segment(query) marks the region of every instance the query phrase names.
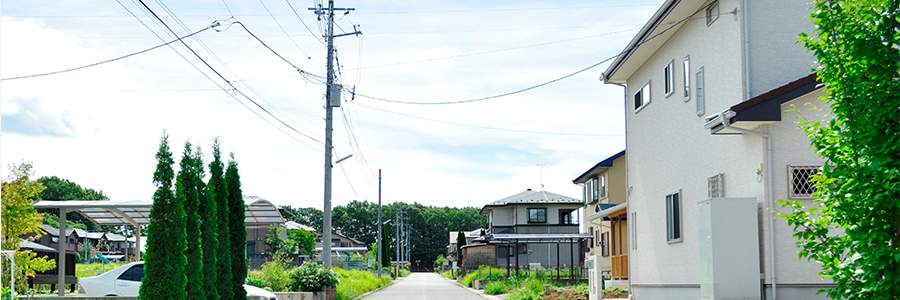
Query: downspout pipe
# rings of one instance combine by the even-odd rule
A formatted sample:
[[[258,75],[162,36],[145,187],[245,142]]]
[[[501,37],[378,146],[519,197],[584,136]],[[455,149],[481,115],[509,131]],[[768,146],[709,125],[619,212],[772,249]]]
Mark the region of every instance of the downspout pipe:
[[[600,79],[605,83],[619,86],[623,88],[623,99],[624,103],[625,119],[627,119],[628,109],[628,92],[626,84],[617,83],[606,80],[606,75],[604,74]],[[629,299],[633,300],[637,300],[633,293],[633,280],[632,264],[631,260],[632,256],[629,250],[628,263],[628,287]],[[625,187],[631,187],[628,176],[629,164],[629,156],[625,155],[625,168],[626,179]],[[635,228],[627,228],[626,239],[629,242],[627,247],[631,247],[633,241],[628,238],[636,235],[630,234],[631,230],[635,230]],[[626,188],[625,202],[626,206],[630,206],[630,188]],[[626,152],[628,148],[627,138],[628,136],[628,125],[626,120],[625,124],[626,140]],[[633,223],[629,222],[630,226],[634,226]]]
[[[758,136],[764,138],[766,142],[766,150],[765,155],[766,165],[766,195],[769,215],[774,214],[775,205],[774,204],[773,176],[773,161],[772,154],[773,150],[772,141],[770,134],[734,127],[729,122],[730,118],[736,115],[734,111],[729,110],[722,113],[720,117],[723,128],[732,130],[746,134]],[[769,262],[769,266],[771,274],[770,278],[772,286],[772,300],[777,300],[777,287],[775,263],[775,244],[774,231],[775,222],[774,217],[769,217],[770,222],[768,240],[770,256]],[[765,297],[765,293],[761,296]],[[765,290],[763,287],[763,294]]]

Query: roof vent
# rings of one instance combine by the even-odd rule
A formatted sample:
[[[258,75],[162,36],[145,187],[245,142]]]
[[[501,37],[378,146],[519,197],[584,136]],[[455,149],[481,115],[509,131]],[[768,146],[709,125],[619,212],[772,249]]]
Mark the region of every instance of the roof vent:
[[[532,189],[530,188],[528,188],[527,191],[532,191]]]

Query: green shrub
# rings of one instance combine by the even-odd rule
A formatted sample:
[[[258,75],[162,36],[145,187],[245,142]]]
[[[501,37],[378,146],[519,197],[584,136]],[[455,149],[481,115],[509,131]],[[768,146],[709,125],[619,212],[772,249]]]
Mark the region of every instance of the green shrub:
[[[486,284],[484,288],[484,292],[487,294],[492,295],[496,295],[501,294],[505,292],[507,288],[506,284],[502,281],[491,281]]]
[[[505,300],[543,300],[542,293],[536,293],[532,290],[527,288],[519,288],[512,292]]]
[[[407,269],[401,268],[399,271],[399,276],[401,277],[405,277],[411,274],[411,271]]]
[[[456,273],[458,272],[448,271],[447,271],[440,274],[444,277],[450,279],[456,279]]]
[[[265,288],[265,281],[260,279],[249,277],[247,277],[246,280],[246,284],[261,288]]]
[[[478,272],[471,272],[473,273],[466,274],[462,279],[462,284],[468,287],[472,287],[472,283],[478,276]]]
[[[290,291],[304,291],[308,292],[321,291],[325,286],[332,287],[338,286],[339,281],[333,270],[328,270],[324,267],[313,262],[305,262],[301,267],[294,269],[290,277]]]
[[[287,268],[287,265],[283,257],[275,256],[274,260],[264,263],[261,267],[261,279],[265,282],[265,286],[269,287],[274,291],[279,292],[288,291],[288,286],[291,282],[291,270]]]
[[[584,294],[585,296],[589,296],[589,284],[585,283],[579,283],[572,287],[572,290]]]

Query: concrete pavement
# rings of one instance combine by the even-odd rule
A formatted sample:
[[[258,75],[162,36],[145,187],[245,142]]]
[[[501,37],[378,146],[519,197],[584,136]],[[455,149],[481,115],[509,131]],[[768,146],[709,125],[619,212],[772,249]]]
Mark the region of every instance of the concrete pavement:
[[[420,299],[425,300],[483,300],[486,298],[473,291],[459,286],[435,273],[412,273],[412,274],[388,287],[367,296],[363,299],[370,300]]]

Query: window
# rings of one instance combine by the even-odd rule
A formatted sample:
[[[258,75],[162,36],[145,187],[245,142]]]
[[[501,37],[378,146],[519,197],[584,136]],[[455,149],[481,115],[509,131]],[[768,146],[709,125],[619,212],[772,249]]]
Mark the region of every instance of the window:
[[[601,252],[603,257],[608,257],[610,253],[609,240],[609,232],[603,232],[601,235],[601,241],[602,247]]]
[[[600,230],[599,229],[594,233],[593,237],[594,236],[596,243],[595,241],[595,246],[598,246],[596,247],[602,246],[603,243],[602,243]]]
[[[144,272],[143,265],[135,265],[121,274],[117,279],[120,280],[135,281],[140,282],[144,276]]]
[[[574,210],[564,210],[560,209],[559,212],[559,224],[562,225],[573,225],[577,224],[574,220],[572,214]]]
[[[599,197],[602,198],[606,198],[607,196],[606,190],[607,190],[607,180],[606,174],[604,174],[600,176],[599,181]]]
[[[713,2],[710,6],[707,7],[706,12],[707,25],[711,24],[718,18],[719,14],[719,7],[717,2]]]
[[[690,63],[689,56],[686,56],[683,61],[683,91],[684,95],[683,96],[685,101],[688,101],[690,98]]]
[[[547,221],[547,209],[545,208],[528,208],[527,213],[528,211],[528,223],[546,223]]]
[[[702,116],[705,112],[704,85],[704,71],[702,67],[696,72],[696,112],[698,116]]]
[[[58,243],[58,237],[51,237],[51,242],[54,243]]]
[[[600,194],[598,191],[599,190],[598,179],[593,177],[592,179],[584,183],[583,186],[584,199],[585,203],[590,203],[599,200]]]
[[[635,93],[633,98],[634,102],[634,106],[635,112],[639,111],[641,109],[645,106],[650,103],[651,99],[650,88],[650,84],[649,82],[643,86],[640,90]]]
[[[811,183],[812,176],[818,174],[820,171],[820,166],[814,165],[804,165],[800,166],[789,166],[789,198],[798,199],[809,199],[814,197],[812,195],[816,190],[812,181]]]
[[[708,178],[708,198],[725,198],[724,189],[724,177],[723,173],[720,173]]]
[[[637,225],[636,212],[631,212],[631,217],[628,223],[631,227],[629,231],[631,233],[632,237],[630,243],[632,245],[632,249],[635,250],[637,249],[637,233],[637,229],[636,231]]]
[[[674,61],[670,61],[664,68],[664,84],[665,94],[667,97],[674,92]]]
[[[681,206],[680,191],[666,196],[667,222],[667,242],[673,242],[680,241],[682,237],[681,234]]]

